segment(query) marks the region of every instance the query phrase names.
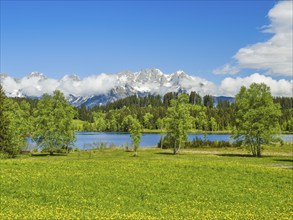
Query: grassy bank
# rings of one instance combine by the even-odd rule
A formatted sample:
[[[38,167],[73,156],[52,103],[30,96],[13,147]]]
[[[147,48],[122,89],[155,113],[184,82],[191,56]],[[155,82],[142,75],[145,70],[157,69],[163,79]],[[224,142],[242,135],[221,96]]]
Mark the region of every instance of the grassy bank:
[[[114,149],[101,151],[90,151],[74,152],[66,156],[21,156],[15,159],[5,160],[0,160],[1,184],[1,198],[0,219],[124,219],[255,219],[292,219],[293,210],[292,193],[293,195],[292,162],[292,148],[284,151],[281,147],[266,151],[266,156],[262,158],[253,158],[243,154],[239,149],[205,149],[187,150],[178,155],[171,155],[169,150],[149,149],[139,150],[139,157],[133,157],[133,152],[126,152],[121,149]]]
[[[228,130],[224,131],[206,131],[194,129],[192,129],[188,131],[188,133],[193,134],[206,134],[204,133],[209,134],[230,134],[233,132]],[[156,129],[143,129],[143,133],[167,133],[167,130],[163,130],[163,131]]]

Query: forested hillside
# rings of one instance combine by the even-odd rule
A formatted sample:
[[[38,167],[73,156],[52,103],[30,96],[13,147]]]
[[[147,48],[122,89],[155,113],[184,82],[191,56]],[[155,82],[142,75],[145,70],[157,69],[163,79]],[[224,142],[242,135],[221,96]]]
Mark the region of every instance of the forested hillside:
[[[80,120],[75,125],[75,129],[79,131],[94,131],[127,132],[128,130],[127,124],[124,119],[129,115],[135,115],[144,128],[150,130],[160,129],[160,124],[158,119],[163,119],[166,117],[167,109],[170,105],[172,99],[178,98],[178,93],[166,93],[163,97],[150,95],[145,97],[131,96],[108,104],[104,106],[96,106],[92,108],[88,108],[84,105],[76,109],[78,113],[74,119]],[[193,106],[190,111],[192,118],[192,129],[199,131],[232,131],[235,124],[235,104],[228,101],[219,101],[215,106],[213,96],[207,95],[202,97],[194,91],[187,95],[189,98],[189,103]],[[293,97],[275,97],[273,102],[281,104],[282,115],[279,120],[282,131],[293,132],[293,107]],[[32,113],[36,107],[38,100],[28,99],[24,100],[30,104],[30,112]],[[16,102],[20,103],[25,99],[22,98],[11,98]]]

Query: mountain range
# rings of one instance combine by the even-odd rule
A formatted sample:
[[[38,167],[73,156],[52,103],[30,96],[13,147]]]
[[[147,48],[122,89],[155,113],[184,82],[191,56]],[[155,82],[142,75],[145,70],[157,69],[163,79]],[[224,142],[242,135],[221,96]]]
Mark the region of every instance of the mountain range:
[[[145,96],[150,94],[155,95],[163,95],[169,92],[186,92],[195,91],[201,95],[209,94],[209,92],[215,87],[212,83],[201,78],[188,75],[183,71],[177,71],[171,74],[165,74],[158,69],[146,69],[136,72],[125,71],[117,74],[105,74],[92,76],[82,80],[76,75],[67,75],[59,80],[48,79],[43,73],[34,72],[21,79],[14,79],[4,74],[0,74],[0,83],[5,85],[10,88],[5,90],[8,97],[26,97],[39,98],[44,93],[50,93],[56,89],[61,90],[67,98],[69,103],[78,107],[84,104],[88,107],[92,107],[96,105],[103,105],[107,103],[133,95],[141,96]],[[220,100],[227,100],[233,103],[233,98],[221,96],[222,97],[215,97],[215,104]]]

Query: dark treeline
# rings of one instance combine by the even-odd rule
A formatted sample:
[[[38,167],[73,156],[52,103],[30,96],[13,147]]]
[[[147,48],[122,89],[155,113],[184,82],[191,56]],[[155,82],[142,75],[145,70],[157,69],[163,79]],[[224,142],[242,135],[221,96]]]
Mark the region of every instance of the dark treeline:
[[[78,110],[78,119],[86,122],[81,130],[94,131],[127,131],[127,127],[124,126],[123,119],[130,115],[136,115],[138,119],[145,129],[159,129],[158,119],[163,119],[166,115],[167,109],[170,105],[171,100],[176,98],[180,94],[171,92],[166,94],[162,97],[157,95],[149,95],[144,97],[140,97],[133,95],[102,106],[96,106],[92,108],[87,108],[83,104]],[[230,131],[233,129],[235,122],[235,104],[228,101],[219,101],[217,105],[214,104],[214,98],[210,95],[206,95],[202,97],[197,92],[191,92],[189,95],[189,103],[194,106],[191,111],[191,115],[194,119],[193,125],[193,129],[208,131]],[[275,97],[273,102],[281,104],[282,115],[279,120],[283,131],[293,131],[293,121],[292,117],[293,111],[292,107],[293,99],[292,97]]]
[[[78,113],[76,119],[84,121],[84,123],[76,125],[76,130],[83,131],[111,131],[115,132],[122,131],[128,131],[127,123],[123,120],[129,115],[135,115],[145,129],[161,129],[157,119],[162,119],[166,117],[167,109],[170,105],[172,99],[178,97],[179,93],[171,92],[166,94],[162,97],[158,95],[150,95],[143,97],[139,97],[135,95],[124,98],[102,106],[95,106],[92,108],[88,108],[84,105],[76,109]],[[193,107],[190,113],[194,120],[192,128],[196,130],[207,131],[232,131],[235,124],[235,104],[228,101],[219,101],[217,105],[214,104],[214,98],[210,95],[206,95],[202,97],[197,92],[191,92],[189,95],[189,102]],[[275,97],[273,102],[281,104],[282,115],[279,120],[282,131],[293,131],[293,121],[292,117],[293,113],[293,97]],[[25,99],[30,104],[31,113],[36,108],[38,100],[36,99],[12,98],[19,103]]]

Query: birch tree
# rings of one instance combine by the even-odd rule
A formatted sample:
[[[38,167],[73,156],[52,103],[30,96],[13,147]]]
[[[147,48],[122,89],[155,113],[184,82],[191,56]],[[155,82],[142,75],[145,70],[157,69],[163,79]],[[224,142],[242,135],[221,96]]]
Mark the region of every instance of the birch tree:
[[[263,83],[260,84],[254,83],[247,89],[246,87],[242,87],[239,92],[235,97],[236,111],[236,133],[234,137],[239,140],[243,142],[245,145],[249,146],[253,156],[261,157],[261,147],[263,144],[267,144],[273,141],[275,135],[280,134],[279,118],[281,115],[280,104],[273,104],[273,99],[269,87]]]
[[[190,105],[188,104],[189,100],[189,99],[188,95],[184,94],[182,94],[176,99],[171,100],[171,105],[168,109],[166,123],[167,121],[167,136],[168,134],[170,138],[174,140],[173,153],[175,154],[179,151],[181,147],[184,147],[184,143],[188,140],[188,132],[192,125],[192,121],[193,121],[192,117],[190,115]]]

